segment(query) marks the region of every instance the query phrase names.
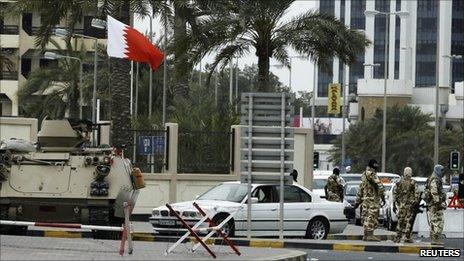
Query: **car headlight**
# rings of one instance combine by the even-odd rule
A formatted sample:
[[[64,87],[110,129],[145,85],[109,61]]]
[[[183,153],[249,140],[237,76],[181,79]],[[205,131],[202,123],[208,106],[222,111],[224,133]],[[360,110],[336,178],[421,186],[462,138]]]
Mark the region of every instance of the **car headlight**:
[[[160,211],[158,210],[153,210],[152,213],[153,216],[159,216],[160,215]]]
[[[185,211],[181,214],[184,216],[190,218],[196,218],[200,216],[198,212],[194,211]]]

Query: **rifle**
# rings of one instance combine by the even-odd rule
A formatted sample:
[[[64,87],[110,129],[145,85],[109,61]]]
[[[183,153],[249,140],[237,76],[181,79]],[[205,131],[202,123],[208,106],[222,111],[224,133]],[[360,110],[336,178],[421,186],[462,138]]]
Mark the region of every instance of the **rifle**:
[[[338,191],[339,197],[341,201],[342,202],[343,202],[344,196],[343,185],[340,184],[338,187]]]
[[[417,215],[419,213],[423,213],[422,207],[426,207],[425,206],[420,204],[421,199],[422,197],[422,193],[424,192],[421,192],[417,200],[412,207],[412,214],[410,222],[411,229],[412,229]]]

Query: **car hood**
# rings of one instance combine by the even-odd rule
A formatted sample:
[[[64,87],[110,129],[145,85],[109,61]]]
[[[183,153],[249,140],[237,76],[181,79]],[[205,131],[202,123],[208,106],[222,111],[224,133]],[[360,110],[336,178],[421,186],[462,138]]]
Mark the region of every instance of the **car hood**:
[[[229,212],[239,208],[242,204],[234,202],[227,201],[213,200],[197,200],[193,201],[189,201],[181,202],[170,204],[173,209],[179,211],[197,211],[193,204],[195,201],[206,213],[215,213],[223,211]],[[161,206],[157,208],[154,208],[154,210],[167,210],[167,206]]]

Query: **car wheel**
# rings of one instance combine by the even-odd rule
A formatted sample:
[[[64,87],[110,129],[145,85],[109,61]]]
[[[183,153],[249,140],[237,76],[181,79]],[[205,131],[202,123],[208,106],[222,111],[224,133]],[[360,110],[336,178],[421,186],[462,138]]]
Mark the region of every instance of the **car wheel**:
[[[329,231],[329,226],[328,221],[322,218],[315,218],[309,222],[306,232],[306,238],[313,239],[317,239],[321,240],[322,239],[326,239]]]
[[[231,219],[221,228],[223,233],[229,237],[233,237],[234,236],[235,228],[233,219]],[[213,219],[213,221],[216,226],[223,222],[227,217],[227,215],[223,214],[219,214],[221,215],[216,215]],[[215,236],[219,236],[217,233]]]

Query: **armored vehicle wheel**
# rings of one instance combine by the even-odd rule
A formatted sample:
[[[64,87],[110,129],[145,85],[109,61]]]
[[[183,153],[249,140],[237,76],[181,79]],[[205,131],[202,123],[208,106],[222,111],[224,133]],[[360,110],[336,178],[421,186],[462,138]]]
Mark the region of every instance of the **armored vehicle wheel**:
[[[113,216],[112,211],[107,207],[90,207],[89,210],[89,222],[91,225],[110,226],[120,226],[121,223],[118,224]],[[119,240],[122,232],[112,231],[92,230],[92,234],[95,239],[106,239]]]

